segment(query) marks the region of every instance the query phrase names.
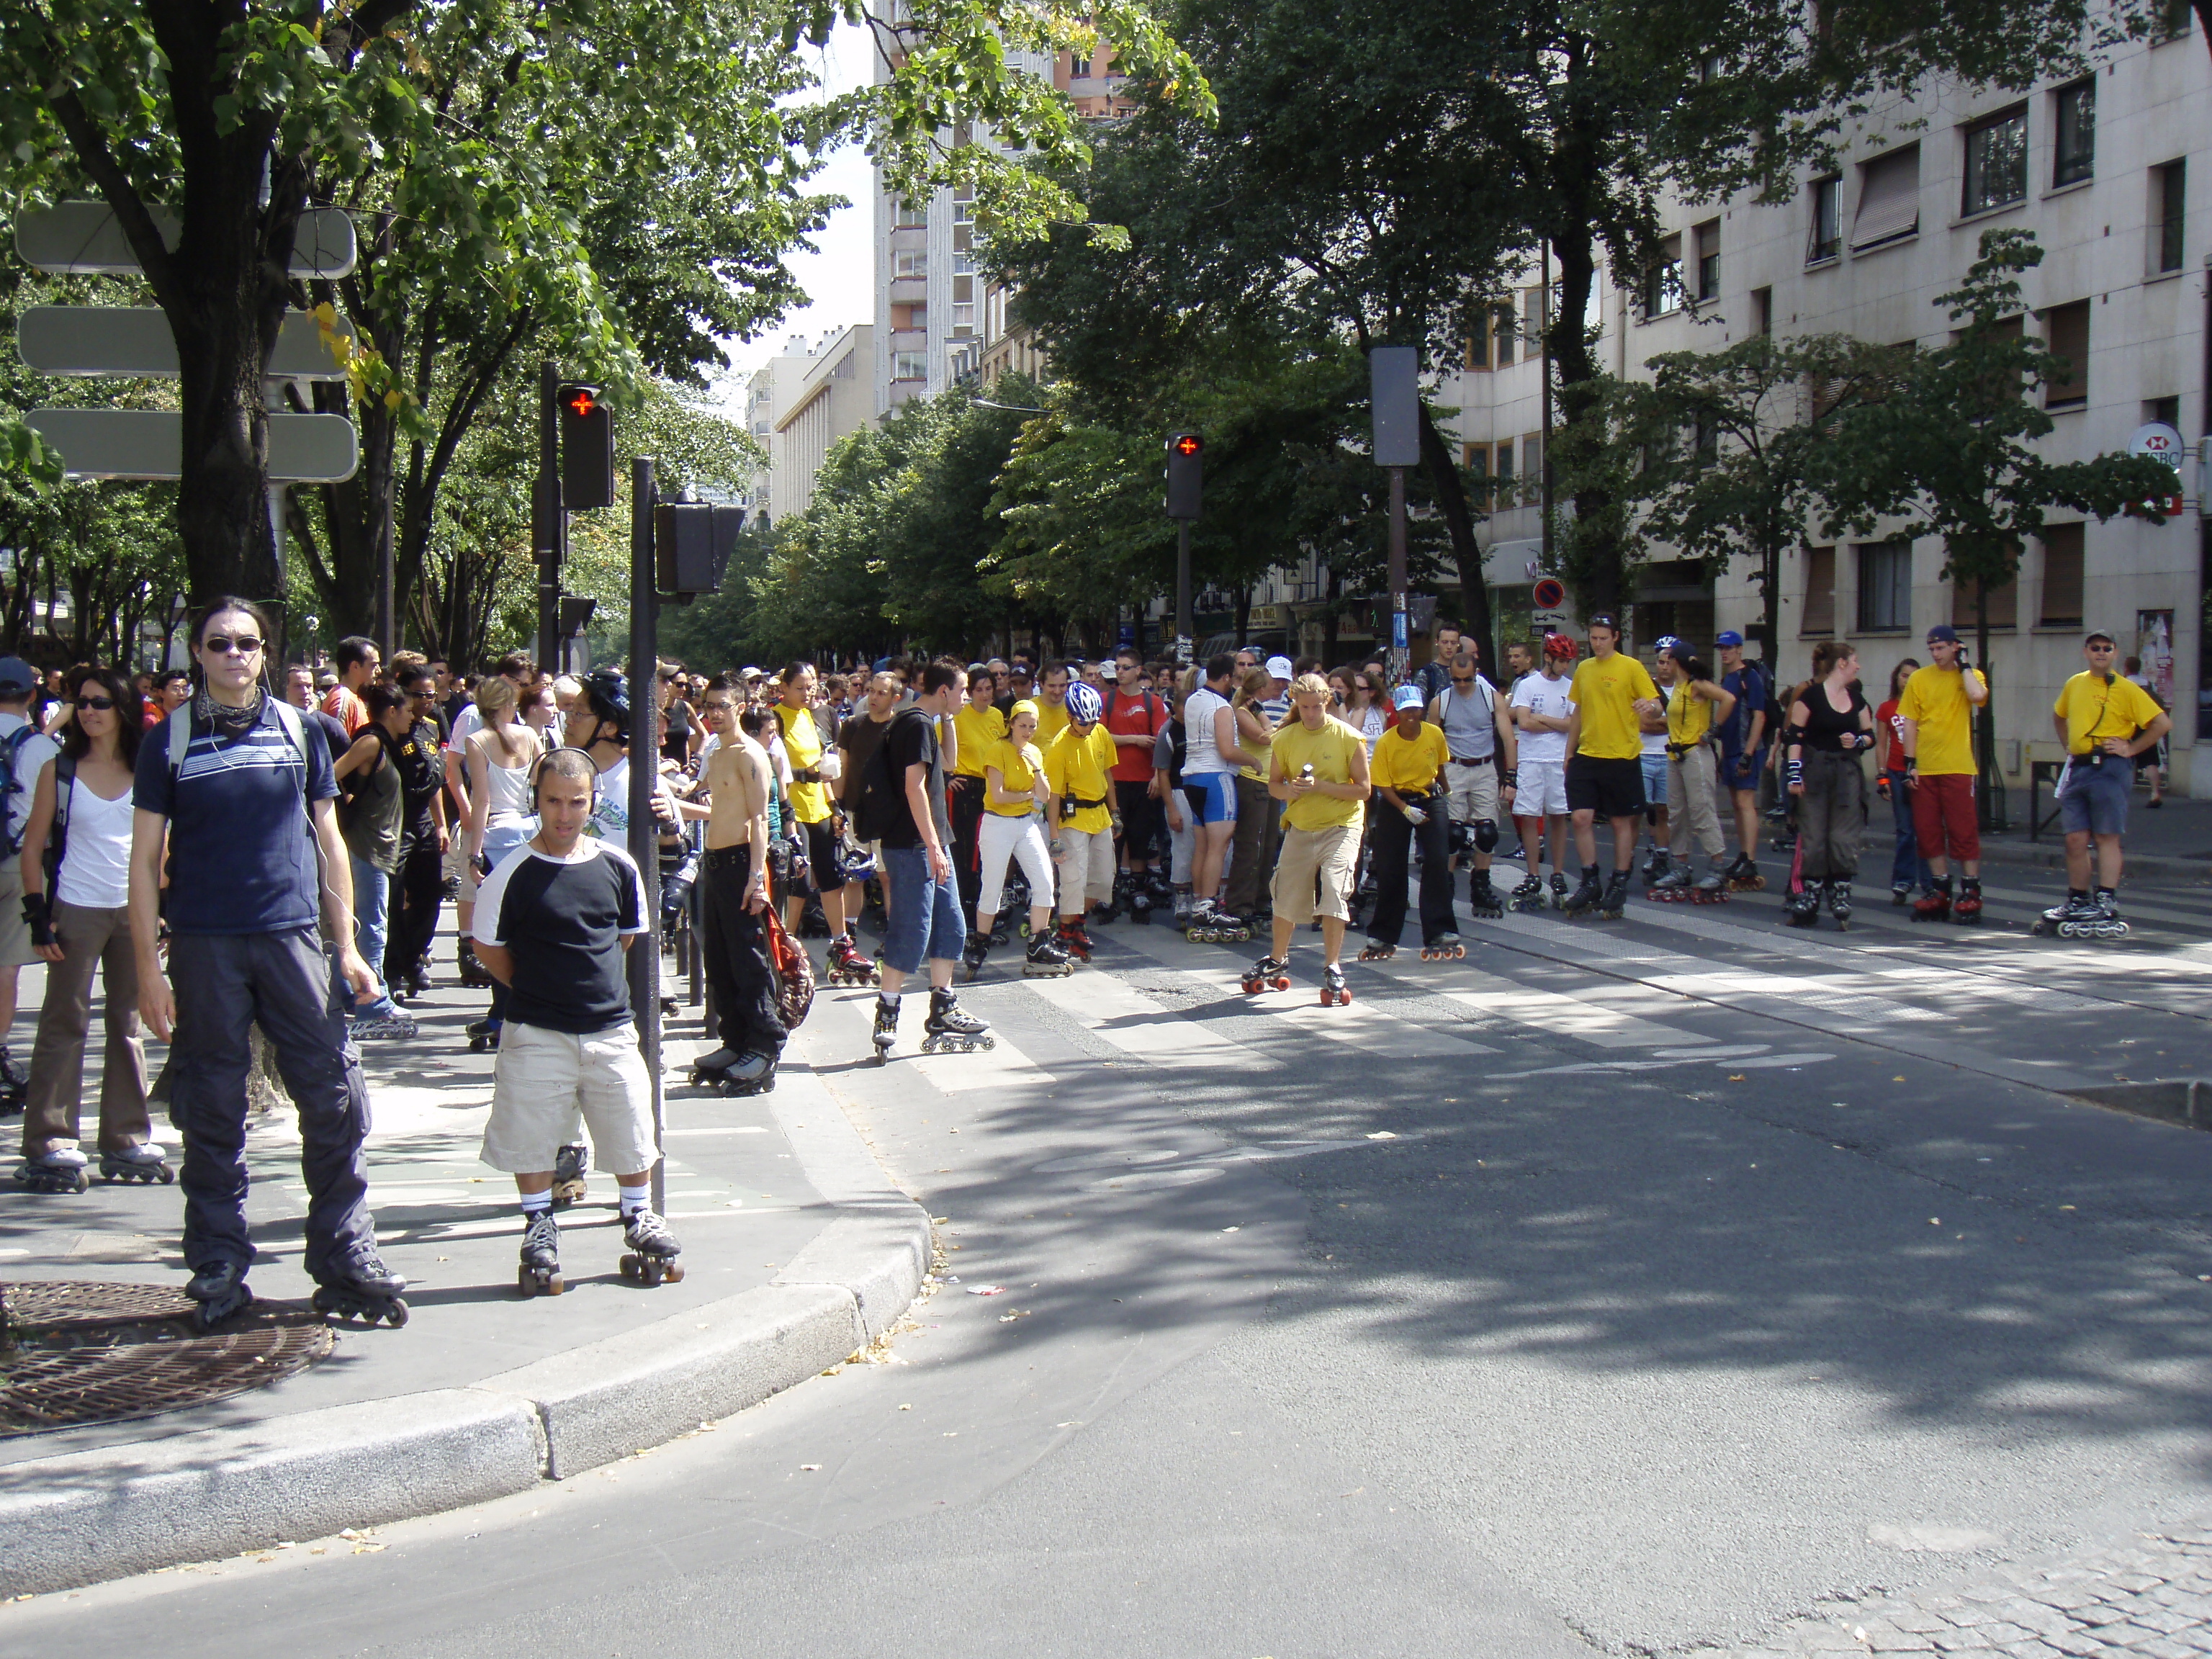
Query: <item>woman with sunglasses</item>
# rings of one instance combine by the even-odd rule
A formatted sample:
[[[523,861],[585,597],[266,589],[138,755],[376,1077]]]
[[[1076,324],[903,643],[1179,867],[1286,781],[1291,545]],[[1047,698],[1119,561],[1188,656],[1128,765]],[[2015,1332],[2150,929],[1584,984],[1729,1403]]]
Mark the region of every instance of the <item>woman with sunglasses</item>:
[[[104,975],[106,1043],[100,1103],[100,1174],[104,1180],[173,1181],[164,1148],[151,1140],[136,964],[128,912],[128,866],[132,830],[132,782],[141,729],[131,685],[118,671],[83,665],[73,672],[69,687],[72,707],[59,757],[40,773],[21,853],[24,902],[33,947],[49,966],[30,1073],[20,1183],[33,1192],[83,1192],[88,1185],[80,1135],[84,1053],[91,1013],[91,985],[96,968]]]
[[[469,855],[481,881],[538,832],[538,821],[532,800],[533,769],[546,750],[518,718],[519,695],[510,680],[495,676],[479,691],[477,704],[482,724],[467,742],[468,789],[471,804]],[[488,1017],[466,1027],[471,1054],[496,1048],[506,1013],[507,988],[495,980]]]

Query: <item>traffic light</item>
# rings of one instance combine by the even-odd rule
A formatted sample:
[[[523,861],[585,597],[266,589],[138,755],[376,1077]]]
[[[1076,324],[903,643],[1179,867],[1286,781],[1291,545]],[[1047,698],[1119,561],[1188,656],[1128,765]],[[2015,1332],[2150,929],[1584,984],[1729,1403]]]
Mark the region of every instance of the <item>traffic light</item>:
[[[1166,495],[1166,516],[1176,520],[1195,520],[1200,517],[1201,482],[1203,438],[1195,433],[1176,433],[1167,440]]]
[[[614,501],[614,446],[611,410],[601,401],[599,387],[570,383],[559,387],[556,396],[560,438],[563,507],[572,512],[611,507]]]
[[[718,592],[746,515],[744,507],[682,502],[661,502],[655,507],[654,535],[656,589],[663,598],[682,605],[698,593]]]

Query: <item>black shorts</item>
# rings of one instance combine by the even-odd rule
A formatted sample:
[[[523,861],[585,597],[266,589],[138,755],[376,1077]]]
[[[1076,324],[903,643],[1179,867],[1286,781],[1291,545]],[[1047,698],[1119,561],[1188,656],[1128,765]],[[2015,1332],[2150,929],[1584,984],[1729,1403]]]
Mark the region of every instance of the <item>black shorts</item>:
[[[842,887],[837,855],[838,840],[831,817],[815,823],[800,824],[806,836],[807,854],[811,866],[811,881],[805,892],[811,896]]]
[[[1565,781],[1567,805],[1571,813],[1588,810],[1602,817],[1617,818],[1639,815],[1644,809],[1645,802],[1641,758],[1601,758],[1577,754],[1567,762]]]

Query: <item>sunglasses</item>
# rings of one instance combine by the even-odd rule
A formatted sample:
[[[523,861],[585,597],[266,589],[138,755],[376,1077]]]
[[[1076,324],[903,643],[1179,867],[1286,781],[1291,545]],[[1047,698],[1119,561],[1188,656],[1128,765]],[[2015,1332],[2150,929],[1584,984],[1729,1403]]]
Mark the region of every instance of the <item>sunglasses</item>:
[[[1474,683],[1473,677],[1463,678],[1456,676],[1452,676],[1451,683],[1455,685],[1470,685]]]
[[[239,655],[251,656],[259,652],[264,645],[261,639],[252,635],[233,636],[222,635],[210,635],[204,637],[201,648],[211,653],[220,655],[229,654],[234,650]]]
[[[76,707],[81,709],[104,712],[114,711],[118,705],[112,698],[101,696],[80,696],[76,700]]]

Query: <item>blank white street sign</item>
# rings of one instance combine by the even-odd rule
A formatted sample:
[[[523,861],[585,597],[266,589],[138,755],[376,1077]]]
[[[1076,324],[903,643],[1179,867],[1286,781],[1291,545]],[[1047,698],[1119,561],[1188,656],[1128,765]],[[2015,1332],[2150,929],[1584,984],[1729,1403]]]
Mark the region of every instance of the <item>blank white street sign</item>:
[[[67,476],[73,477],[174,480],[182,477],[182,416],[175,412],[117,410],[33,409],[25,422],[61,455]],[[269,416],[269,478],[271,483],[336,483],[352,477],[358,465],[357,438],[352,422],[339,415],[283,413]]]
[[[24,311],[18,321],[18,352],[27,368],[50,376],[175,378],[179,371],[174,337],[165,313],[155,307],[36,307]],[[267,373],[272,378],[316,380],[343,380],[345,372],[336,364],[311,313],[295,312],[286,315]],[[352,325],[340,318],[335,331],[350,339]]]
[[[20,213],[14,222],[17,255],[35,269],[52,274],[133,274],[141,267],[110,207],[102,201],[64,203],[49,209]],[[292,276],[334,277],[351,274],[357,258],[357,242],[350,216],[339,209],[310,208],[301,216],[289,269]],[[149,210],[167,247],[175,248],[180,231],[180,217],[173,209],[153,205]]]

